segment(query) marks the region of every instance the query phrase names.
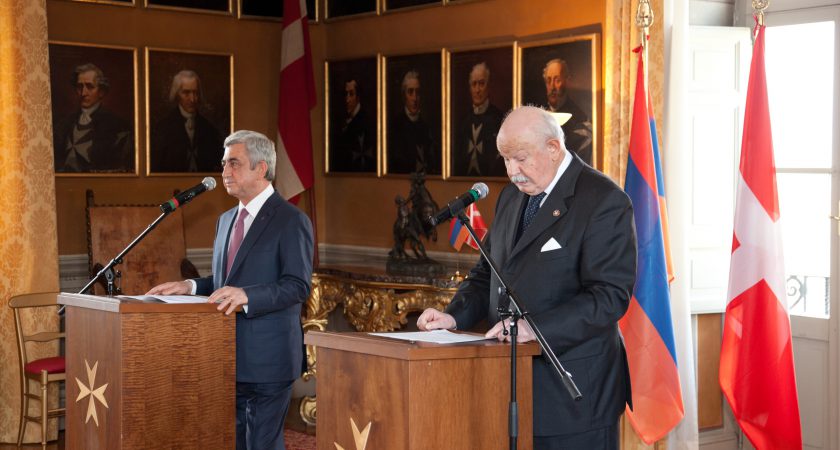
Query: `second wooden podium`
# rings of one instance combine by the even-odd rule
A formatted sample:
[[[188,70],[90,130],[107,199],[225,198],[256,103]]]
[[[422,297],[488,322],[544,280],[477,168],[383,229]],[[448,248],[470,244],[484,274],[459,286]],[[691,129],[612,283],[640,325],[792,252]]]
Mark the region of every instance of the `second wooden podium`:
[[[66,305],[67,361],[66,396],[67,400],[66,449],[145,449],[168,448],[191,449],[235,449],[235,318],[220,313],[210,304],[170,304],[76,294],[59,294],[59,302]]]
[[[508,410],[510,391],[510,346],[492,340],[463,344],[439,344],[403,341],[361,333],[334,333],[309,331],[304,339],[307,344],[316,346],[318,355],[317,416],[318,426],[316,437],[318,450],[348,449],[505,449],[509,448],[508,429]],[[517,347],[519,422],[518,449],[532,449],[532,357],[540,352],[537,344],[531,343]]]

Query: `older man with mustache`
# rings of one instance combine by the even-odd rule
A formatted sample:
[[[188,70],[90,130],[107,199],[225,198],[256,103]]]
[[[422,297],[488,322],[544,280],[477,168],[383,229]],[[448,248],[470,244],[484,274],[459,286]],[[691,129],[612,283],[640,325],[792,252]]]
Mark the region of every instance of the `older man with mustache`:
[[[629,375],[625,350],[617,323],[627,310],[635,280],[636,264],[636,240],[631,202],[625,193],[606,176],[582,162],[580,158],[565,148],[562,130],[550,113],[539,108],[525,106],[512,111],[503,123],[498,135],[497,144],[512,183],[504,188],[498,200],[494,222],[485,240],[489,253],[512,289],[516,293],[564,367],[571,373],[584,398],[577,402],[570,397],[552,366],[543,356],[534,357],[533,364],[534,449],[619,449],[618,421],[627,404],[631,404]],[[417,324],[420,329],[469,329],[486,318],[491,327],[486,336],[506,340],[509,319],[500,319],[497,307],[508,307],[507,299],[498,296],[499,280],[492,276],[487,262],[481,258],[460,287],[444,312],[429,308],[420,315]],[[518,342],[535,340],[533,331],[524,320],[520,325]]]

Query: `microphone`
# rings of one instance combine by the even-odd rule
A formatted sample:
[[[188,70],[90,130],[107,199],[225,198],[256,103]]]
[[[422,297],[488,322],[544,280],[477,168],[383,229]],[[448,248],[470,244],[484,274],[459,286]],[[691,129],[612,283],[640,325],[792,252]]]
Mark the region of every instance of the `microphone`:
[[[478,200],[486,197],[489,192],[488,186],[484,183],[479,182],[474,184],[470,190],[450,202],[446,207],[442,209],[434,216],[429,217],[430,223],[434,226],[455,216],[471,204]]]
[[[168,201],[160,205],[160,209],[165,213],[170,213],[179,207],[184,205],[203,192],[213,190],[216,186],[216,180],[212,177],[205,177],[200,184],[178,194]]]

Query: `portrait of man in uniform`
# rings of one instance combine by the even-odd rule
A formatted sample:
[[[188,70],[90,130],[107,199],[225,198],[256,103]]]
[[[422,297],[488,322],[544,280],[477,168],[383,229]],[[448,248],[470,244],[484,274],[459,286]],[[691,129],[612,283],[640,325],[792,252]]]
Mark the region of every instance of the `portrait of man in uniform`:
[[[136,142],[135,53],[133,49],[60,44],[50,44],[51,90],[53,115],[53,141],[55,170],[57,174],[136,174]]]
[[[596,91],[598,72],[597,68],[598,42],[598,36],[593,34],[539,43],[528,43],[522,45],[520,88],[522,104],[539,106],[551,112],[564,113],[571,115],[562,126],[565,136],[565,143],[568,149],[576,154],[589,165],[595,165],[597,137],[597,104]]]
[[[499,155],[496,146],[496,138],[505,113],[512,108],[513,84],[512,47],[497,48],[450,53],[449,76],[449,147],[448,151],[449,177],[468,177],[473,178],[504,177],[506,172],[503,159]]]
[[[366,173],[375,174],[377,170],[378,148],[377,119],[378,115],[377,74],[377,61],[375,57],[342,61],[331,61],[327,63],[328,90],[327,97],[328,126],[327,173]]]

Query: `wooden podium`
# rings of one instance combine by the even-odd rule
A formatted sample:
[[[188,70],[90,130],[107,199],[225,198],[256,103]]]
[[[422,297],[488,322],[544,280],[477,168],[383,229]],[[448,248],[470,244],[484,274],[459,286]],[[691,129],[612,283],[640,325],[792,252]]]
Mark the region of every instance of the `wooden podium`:
[[[191,449],[235,449],[235,318],[221,314],[212,304],[169,304],[108,297],[61,293],[57,302],[66,305],[66,449],[145,449],[168,448]]]
[[[335,333],[311,331],[304,336],[306,344],[317,346],[318,383],[316,388],[318,405],[316,441],[318,450],[351,449],[509,449],[508,424],[508,410],[510,395],[510,346],[496,341],[482,341],[464,344],[439,344],[403,341],[361,333]],[[519,405],[519,432],[518,449],[532,449],[532,357],[541,352],[536,342],[517,347],[517,398]]]

